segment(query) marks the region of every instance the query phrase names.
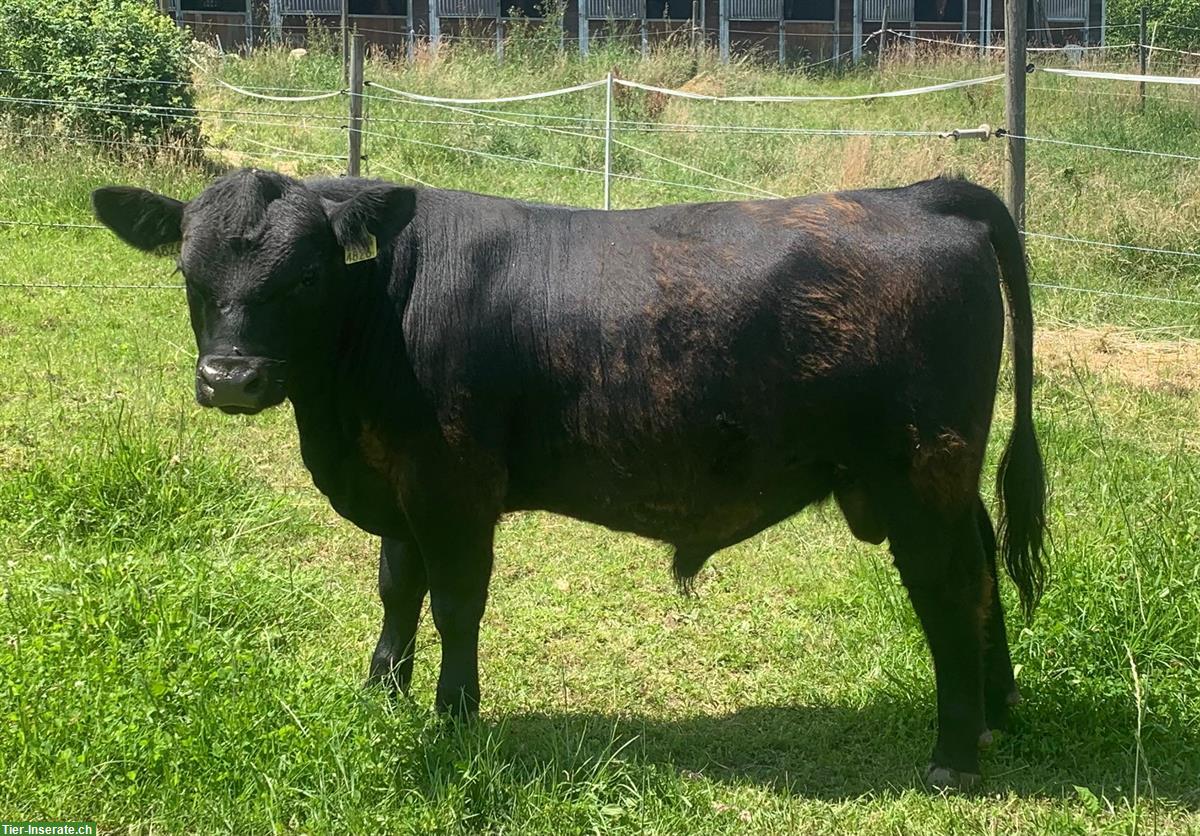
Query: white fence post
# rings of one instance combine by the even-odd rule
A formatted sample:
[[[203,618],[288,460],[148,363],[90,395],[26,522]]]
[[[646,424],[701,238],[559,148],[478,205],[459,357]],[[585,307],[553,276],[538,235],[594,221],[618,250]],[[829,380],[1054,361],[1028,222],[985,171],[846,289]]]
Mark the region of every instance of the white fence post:
[[[577,18],[579,48],[581,57],[587,58],[589,51],[589,0],[578,0],[578,20]]]
[[[340,7],[340,29],[342,44],[343,84],[348,84],[350,80],[350,48],[349,11],[349,0],[341,0]]]
[[[413,18],[413,4],[412,0],[407,0],[406,7],[406,57],[409,64],[414,60],[415,50],[415,28]]]
[[[429,50],[431,54],[436,55],[440,44],[440,12],[438,0],[430,0],[429,5]]]
[[[611,71],[607,74],[606,83],[605,134],[605,152],[603,182],[603,210],[609,210],[611,205],[610,194],[610,188],[612,165],[611,149],[612,145],[612,117],[613,95],[613,75]]]
[[[348,165],[347,175],[355,177],[360,175],[362,156],[362,149],[364,58],[365,54],[364,37],[361,33],[354,33],[350,44],[349,83]]]
[[[852,59],[855,64],[859,63],[862,57],[863,35],[863,23],[862,19],[863,7],[863,0],[852,0]]]
[[[727,0],[719,0],[719,39],[720,61],[724,64],[728,63],[730,55],[730,33]]]
[[[504,21],[503,17],[504,7],[504,0],[497,0],[497,8],[495,22],[496,31],[495,44],[497,64],[502,64],[504,59]]]

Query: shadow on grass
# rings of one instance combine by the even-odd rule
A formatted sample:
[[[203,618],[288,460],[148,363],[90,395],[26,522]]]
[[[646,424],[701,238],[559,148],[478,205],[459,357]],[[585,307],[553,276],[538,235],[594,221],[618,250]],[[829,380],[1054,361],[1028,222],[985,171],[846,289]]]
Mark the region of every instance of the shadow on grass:
[[[755,784],[781,793],[836,801],[923,787],[923,772],[935,736],[932,697],[929,704],[885,696],[863,707],[832,705],[747,707],[726,715],[668,719],[607,714],[525,714],[506,717],[484,725],[500,739],[500,755],[521,769],[563,771],[573,759],[606,759],[620,748],[620,758],[640,764],[664,766],[682,774],[738,784]],[[1058,688],[1035,696],[1018,708],[1011,733],[1000,737],[982,759],[986,792],[1050,799],[1075,796],[1080,785],[1112,800],[1133,798],[1137,711],[1132,699],[1086,696]],[[1200,807],[1200,732],[1179,718],[1157,717],[1143,728],[1138,794],[1143,800],[1151,796],[1196,812]]]

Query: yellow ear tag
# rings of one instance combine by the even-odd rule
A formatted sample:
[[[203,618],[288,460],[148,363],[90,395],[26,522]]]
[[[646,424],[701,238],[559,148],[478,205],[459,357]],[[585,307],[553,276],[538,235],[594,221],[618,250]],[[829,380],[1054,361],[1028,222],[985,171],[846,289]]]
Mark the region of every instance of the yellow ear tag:
[[[374,258],[377,254],[377,243],[374,235],[368,234],[367,238],[363,245],[359,246],[349,247],[345,248],[345,263],[349,265]]]

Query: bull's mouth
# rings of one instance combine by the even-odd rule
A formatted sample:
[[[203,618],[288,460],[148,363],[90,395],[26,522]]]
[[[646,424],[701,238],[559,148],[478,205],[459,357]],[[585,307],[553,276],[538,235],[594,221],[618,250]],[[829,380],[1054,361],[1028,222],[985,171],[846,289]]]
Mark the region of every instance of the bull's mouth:
[[[232,415],[255,415],[282,403],[283,398],[281,397],[271,402],[260,405],[244,405],[201,403],[201,405],[210,408],[214,407],[225,414]]]
[[[199,405],[206,408],[215,408],[226,414],[233,415],[254,415],[280,404],[286,398],[282,385],[263,395],[237,397],[223,396],[213,391],[212,387],[197,379],[196,392],[196,399]]]

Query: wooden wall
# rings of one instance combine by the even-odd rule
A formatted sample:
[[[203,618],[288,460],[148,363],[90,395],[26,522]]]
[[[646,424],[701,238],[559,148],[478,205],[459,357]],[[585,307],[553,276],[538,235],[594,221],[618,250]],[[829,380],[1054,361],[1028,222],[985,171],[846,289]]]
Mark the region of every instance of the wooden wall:
[[[182,22],[188,25],[193,31],[195,39],[213,43],[219,42],[224,51],[240,51],[247,45],[247,30],[245,24],[245,14],[230,13],[183,11],[181,15]]]

